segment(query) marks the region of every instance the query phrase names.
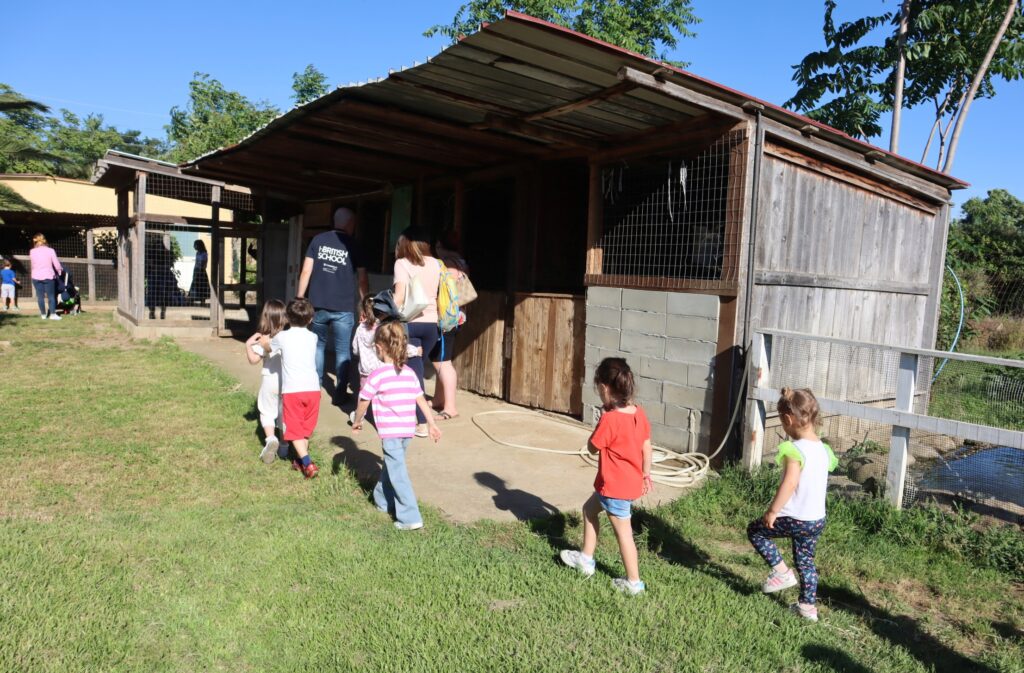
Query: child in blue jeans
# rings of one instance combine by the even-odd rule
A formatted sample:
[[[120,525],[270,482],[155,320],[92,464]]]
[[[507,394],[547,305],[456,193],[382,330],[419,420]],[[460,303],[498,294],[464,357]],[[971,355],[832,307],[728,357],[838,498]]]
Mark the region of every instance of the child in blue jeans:
[[[827,478],[838,462],[830,447],[817,437],[815,429],[819,414],[819,406],[813,393],[807,389],[794,390],[783,387],[777,406],[782,427],[792,440],[779,445],[777,460],[783,468],[782,480],[770,507],[763,517],[750,523],[747,530],[748,538],[756,550],[772,569],[761,590],[767,594],[777,592],[797,585],[797,578],[785,562],[772,538],[789,537],[792,541],[794,562],[799,575],[800,593],[798,602],[790,608],[806,620],[817,621],[816,597],[818,574],[814,561],[817,542],[825,526]]]

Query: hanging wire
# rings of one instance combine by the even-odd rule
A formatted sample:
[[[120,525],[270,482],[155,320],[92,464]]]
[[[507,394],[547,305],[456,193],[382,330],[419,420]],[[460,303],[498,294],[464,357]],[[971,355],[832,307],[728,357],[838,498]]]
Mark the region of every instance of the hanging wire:
[[[962,332],[965,320],[965,297],[961,282],[953,269],[950,265],[946,265],[946,268],[953,278],[959,294],[960,304],[960,311],[959,322],[956,333],[949,349],[949,352],[954,353]],[[932,379],[932,383],[934,383],[945,367],[949,360],[945,358],[936,371]]]

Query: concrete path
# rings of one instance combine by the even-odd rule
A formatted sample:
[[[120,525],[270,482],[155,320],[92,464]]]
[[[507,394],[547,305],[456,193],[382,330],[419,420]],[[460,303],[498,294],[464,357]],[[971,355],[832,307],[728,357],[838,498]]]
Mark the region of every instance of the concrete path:
[[[577,456],[551,454],[507,447],[490,440],[472,421],[473,415],[492,436],[506,442],[564,450],[577,450],[588,438],[590,429],[563,416],[555,420],[543,414],[459,390],[459,418],[437,422],[444,435],[438,445],[426,439],[415,438],[406,459],[418,499],[437,508],[453,521],[506,520],[535,518],[563,511],[577,510],[593,491],[595,469]],[[380,441],[370,425],[353,437],[346,412],[330,405],[326,391],[322,396],[320,420],[313,441],[330,452],[330,463],[320,465],[321,470],[350,468],[363,484],[373,485],[381,467]],[[259,369],[246,363],[243,343],[233,339],[181,339],[177,342],[185,349],[205,357],[239,380],[246,389],[258,392]],[[655,493],[641,500],[648,505],[677,498],[683,491],[657,484]],[[253,445],[253,465],[263,467],[256,459],[260,446]],[[479,416],[487,411],[509,411],[517,413]],[[286,470],[286,465],[280,461],[270,469]],[[433,381],[427,380],[427,391],[433,390]],[[564,424],[568,419],[575,427]]]

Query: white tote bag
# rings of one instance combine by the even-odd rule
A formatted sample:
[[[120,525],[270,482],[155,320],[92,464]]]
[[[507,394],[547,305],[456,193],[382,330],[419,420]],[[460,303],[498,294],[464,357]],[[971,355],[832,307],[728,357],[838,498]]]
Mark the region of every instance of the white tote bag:
[[[428,297],[423,288],[417,276],[411,276],[406,286],[404,300],[400,314],[402,321],[409,322],[418,317],[431,302],[436,300]]]

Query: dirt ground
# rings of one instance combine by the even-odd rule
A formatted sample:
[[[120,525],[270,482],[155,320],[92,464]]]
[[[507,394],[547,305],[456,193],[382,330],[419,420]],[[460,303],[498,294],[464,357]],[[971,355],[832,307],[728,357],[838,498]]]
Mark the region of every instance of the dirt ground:
[[[415,439],[406,459],[418,498],[457,522],[528,519],[564,511],[577,511],[592,491],[595,470],[578,456],[551,454],[503,446],[490,439],[473,421],[473,416],[491,436],[505,442],[563,450],[576,450],[585,443],[590,429],[576,422],[574,428],[537,412],[460,390],[458,400],[460,416],[438,424],[444,434],[437,446],[427,439]],[[321,469],[347,465],[365,483],[373,483],[380,469],[380,441],[371,427],[353,437],[345,411],[330,405],[328,394],[323,392],[319,424],[313,439],[322,447],[330,447],[332,465],[321,465]],[[260,378],[258,368],[246,363],[243,343],[233,339],[181,339],[177,342],[185,349],[208,358],[256,394]],[[640,503],[651,505],[678,498],[684,491],[660,485]],[[516,413],[481,416],[490,410]],[[260,447],[253,444],[254,463]],[[283,461],[270,469],[286,469]],[[433,381],[428,379],[426,388],[433,391]]]

